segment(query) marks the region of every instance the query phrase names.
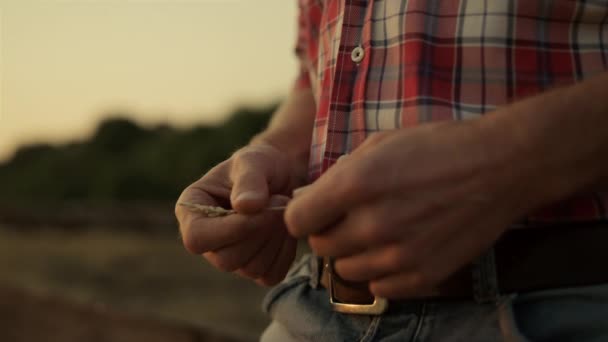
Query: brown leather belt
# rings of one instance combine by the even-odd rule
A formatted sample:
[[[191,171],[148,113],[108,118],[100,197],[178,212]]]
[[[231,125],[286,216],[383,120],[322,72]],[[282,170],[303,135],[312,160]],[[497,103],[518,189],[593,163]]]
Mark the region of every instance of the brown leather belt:
[[[608,223],[594,223],[574,226],[555,226],[544,228],[533,228],[509,230],[494,244],[496,271],[499,293],[506,293],[608,283]],[[347,282],[323,267],[321,283],[325,288],[329,288],[329,278],[332,278],[333,298],[341,303],[368,304],[374,302],[374,296],[369,292],[367,283],[359,283]],[[436,297],[444,297],[473,298],[472,265],[468,265],[452,275],[437,288]],[[324,265],[329,261],[325,258]]]

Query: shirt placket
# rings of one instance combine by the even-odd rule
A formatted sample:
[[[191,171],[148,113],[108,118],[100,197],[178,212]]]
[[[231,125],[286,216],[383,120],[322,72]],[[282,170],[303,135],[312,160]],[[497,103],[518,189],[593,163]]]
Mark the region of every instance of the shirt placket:
[[[369,65],[369,25],[364,25],[369,17],[373,1],[355,0],[345,0],[343,8],[339,48],[335,57],[336,63],[332,85],[331,97],[329,108],[327,131],[327,142],[322,167],[323,171],[327,170],[340,156],[350,151],[364,140],[365,131],[363,114],[352,120],[351,117],[354,100],[359,106],[364,98],[364,83]]]

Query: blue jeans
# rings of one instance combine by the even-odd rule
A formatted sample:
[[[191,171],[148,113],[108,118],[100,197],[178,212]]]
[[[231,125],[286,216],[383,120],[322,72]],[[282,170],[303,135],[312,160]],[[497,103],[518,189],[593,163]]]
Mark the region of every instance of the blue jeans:
[[[485,341],[570,341],[583,342],[608,341],[608,284],[601,285],[498,295],[489,301],[430,298],[391,302],[388,311],[381,316],[352,315],[333,312],[330,306],[327,291],[319,285],[319,264],[317,258],[307,254],[293,266],[284,281],[269,291],[263,302],[263,310],[274,319],[261,336],[261,342],[312,341],[320,342],[347,341],[439,341],[443,342],[462,341],[466,342]],[[474,282],[482,282],[489,272],[480,272],[481,277]]]

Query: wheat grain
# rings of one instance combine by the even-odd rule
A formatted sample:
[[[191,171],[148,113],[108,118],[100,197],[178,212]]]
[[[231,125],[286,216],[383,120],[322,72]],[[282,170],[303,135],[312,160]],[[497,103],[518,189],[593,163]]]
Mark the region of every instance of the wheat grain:
[[[235,210],[222,208],[223,207],[204,205],[195,203],[187,202],[181,202],[177,204],[185,207],[194,212],[203,214],[207,217],[211,218],[216,217],[221,217],[230,215],[238,213]],[[287,206],[274,206],[265,208],[264,210],[279,211],[284,210]]]
[[[221,207],[205,205],[195,203],[187,202],[181,202],[178,204],[187,208],[192,211],[203,214],[207,217],[221,217],[236,213],[236,211],[229,209],[225,209]]]

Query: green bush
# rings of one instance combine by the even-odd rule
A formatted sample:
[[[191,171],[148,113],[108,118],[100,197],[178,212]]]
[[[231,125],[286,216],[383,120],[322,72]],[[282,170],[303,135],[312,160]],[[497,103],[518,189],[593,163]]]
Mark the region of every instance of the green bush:
[[[114,115],[100,123],[91,139],[55,147],[47,144],[39,144],[24,146],[17,151],[12,159],[0,165],[0,201],[28,201],[32,200],[47,201],[151,201],[174,200],[182,189],[247,142],[266,126],[275,106],[257,110],[239,109],[222,124],[217,126],[198,125],[187,129],[179,130],[166,125],[149,128],[143,127],[128,119]]]

